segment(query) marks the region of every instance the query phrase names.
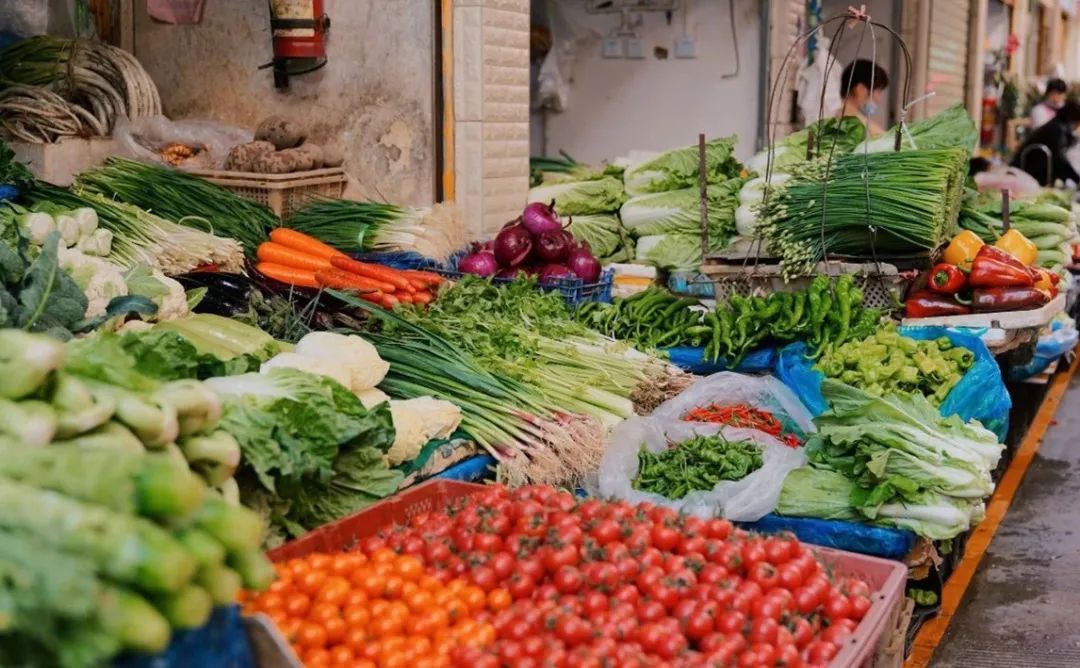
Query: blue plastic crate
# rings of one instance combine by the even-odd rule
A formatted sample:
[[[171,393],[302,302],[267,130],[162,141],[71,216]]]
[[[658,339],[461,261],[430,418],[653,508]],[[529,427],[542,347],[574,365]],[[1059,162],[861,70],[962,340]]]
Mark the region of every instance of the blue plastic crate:
[[[217,607],[207,624],[197,629],[176,633],[168,649],[159,655],[151,656],[124,656],[114,661],[113,668],[249,668],[258,668],[238,606]]]
[[[542,290],[549,291],[559,291],[569,306],[574,306],[587,301],[606,302],[611,302],[614,277],[614,270],[607,269],[602,272],[598,283],[586,284],[579,278],[569,279],[562,279],[539,285]],[[434,270],[447,277],[453,279],[461,278],[464,274],[457,270],[458,262],[467,255],[467,251],[460,251],[451,257],[445,268]],[[492,279],[496,284],[503,284],[513,282],[513,278],[500,278],[496,277]]]
[[[413,251],[399,251],[397,252],[384,252],[350,253],[349,255],[359,261],[379,264],[400,270],[440,269],[440,263],[436,260]]]

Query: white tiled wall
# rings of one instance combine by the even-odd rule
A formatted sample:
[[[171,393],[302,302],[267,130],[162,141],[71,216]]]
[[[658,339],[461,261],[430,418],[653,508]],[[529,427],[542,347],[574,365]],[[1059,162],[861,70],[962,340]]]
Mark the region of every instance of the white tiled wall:
[[[529,0],[456,0],[454,8],[454,27],[455,199],[472,237],[479,238],[498,229],[501,225],[519,214],[527,196],[529,143]]]

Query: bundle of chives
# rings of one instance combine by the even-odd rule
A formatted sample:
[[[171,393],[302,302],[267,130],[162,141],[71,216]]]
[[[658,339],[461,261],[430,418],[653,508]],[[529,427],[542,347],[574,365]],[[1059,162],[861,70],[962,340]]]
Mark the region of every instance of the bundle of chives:
[[[455,218],[452,205],[435,205],[431,207],[406,207],[381,203],[345,200],[319,199],[310,202],[292,214],[286,222],[287,226],[315,237],[344,252],[401,251],[415,251],[427,257],[444,260],[467,244],[463,228]]]
[[[238,196],[228,190],[186,172],[112,156],[100,167],[84,172],[78,176],[78,183],[87,190],[137,206],[175,223],[213,233],[218,236],[234,238],[241,243],[248,254],[253,256],[258,245],[266,240],[268,232],[279,224],[275,215],[264,206]]]
[[[831,255],[871,258],[881,255],[906,255],[929,251],[939,246],[955,229],[963,192],[967,155],[963,149],[909,150],[897,153],[850,154],[836,158],[830,166],[820,162],[810,163],[800,168],[791,180],[775,188],[760,209],[761,220],[760,233],[780,260],[786,277],[811,274],[816,263]]]

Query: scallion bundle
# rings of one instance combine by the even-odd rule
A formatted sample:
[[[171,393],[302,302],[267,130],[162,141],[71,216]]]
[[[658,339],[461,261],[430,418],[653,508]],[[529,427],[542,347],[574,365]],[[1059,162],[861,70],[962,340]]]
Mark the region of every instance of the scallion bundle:
[[[866,258],[910,255],[927,252],[939,246],[955,229],[963,192],[968,153],[960,148],[863,154],[857,153],[838,157],[829,165],[823,162],[807,163],[796,170],[792,179],[776,187],[760,206],[761,223],[759,232],[779,258],[788,277],[811,274],[816,263],[830,256]]]
[[[315,237],[343,252],[413,251],[425,256],[444,261],[467,244],[463,228],[456,219],[452,205],[438,204],[431,207],[406,207],[381,203],[345,200],[320,199],[312,201],[292,214],[286,222],[287,226]]]
[[[193,228],[239,241],[249,255],[254,255],[257,246],[266,240],[268,232],[279,225],[279,221],[269,209],[257,203],[238,196],[226,189],[193,175],[177,170],[112,156],[100,167],[84,172],[78,176],[78,183],[89,191],[136,206],[179,225]]]

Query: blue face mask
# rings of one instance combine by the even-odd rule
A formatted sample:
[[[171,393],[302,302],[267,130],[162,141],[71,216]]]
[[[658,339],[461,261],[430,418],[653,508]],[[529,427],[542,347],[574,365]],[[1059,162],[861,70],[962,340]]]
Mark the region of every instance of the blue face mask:
[[[868,101],[859,107],[860,112],[864,114],[867,117],[872,117],[877,111],[878,107],[876,103],[872,101]]]

